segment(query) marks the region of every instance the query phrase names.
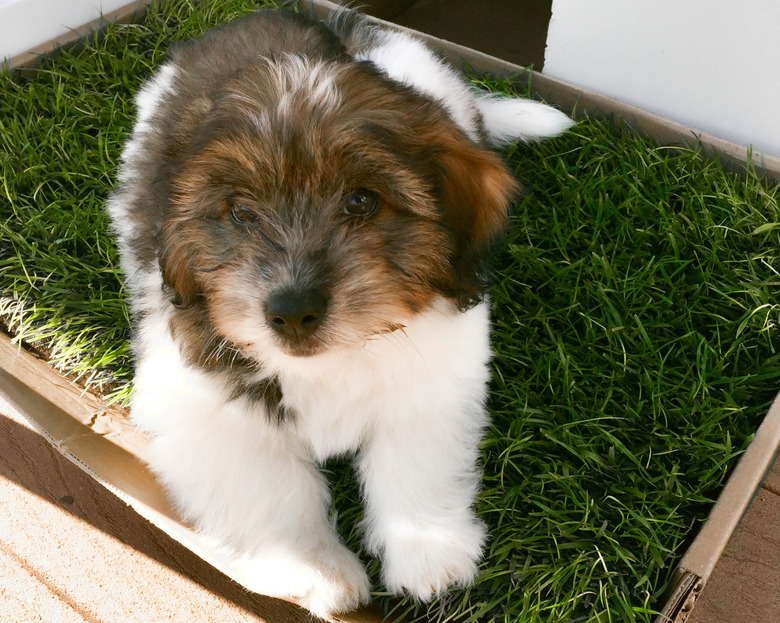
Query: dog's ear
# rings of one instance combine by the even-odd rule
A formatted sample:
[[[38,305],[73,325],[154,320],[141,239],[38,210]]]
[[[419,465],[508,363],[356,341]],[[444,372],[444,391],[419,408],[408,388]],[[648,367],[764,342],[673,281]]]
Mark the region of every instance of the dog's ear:
[[[461,307],[468,307],[480,299],[488,285],[488,263],[490,251],[501,238],[508,223],[508,211],[510,203],[519,191],[519,185],[509,172],[502,159],[495,153],[482,149],[464,137],[447,141],[440,161],[443,166],[443,205],[445,222],[454,235],[454,252],[453,261],[455,294]]]
[[[446,204],[453,217],[453,225],[461,240],[476,248],[484,247],[501,236],[508,222],[508,206],[513,197],[517,194],[519,186],[497,154],[480,148],[464,140],[449,148],[442,159],[445,173],[444,190]]]
[[[195,272],[191,264],[192,258],[192,249],[197,247],[193,244],[186,232],[186,225],[177,219],[170,219],[165,224],[161,233],[162,238],[159,256],[159,263],[165,285],[173,291],[171,301],[176,307],[188,307],[194,303],[199,293],[199,289],[195,276]]]

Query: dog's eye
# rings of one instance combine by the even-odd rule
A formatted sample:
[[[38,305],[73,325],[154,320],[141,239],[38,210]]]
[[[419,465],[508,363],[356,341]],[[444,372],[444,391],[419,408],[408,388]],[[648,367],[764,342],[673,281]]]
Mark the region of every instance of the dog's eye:
[[[246,225],[254,223],[258,221],[259,217],[259,214],[245,204],[235,204],[230,212],[231,221],[238,225]]]
[[[347,196],[345,203],[345,213],[358,216],[368,216],[372,214],[376,211],[379,202],[376,194],[367,190],[361,189]]]

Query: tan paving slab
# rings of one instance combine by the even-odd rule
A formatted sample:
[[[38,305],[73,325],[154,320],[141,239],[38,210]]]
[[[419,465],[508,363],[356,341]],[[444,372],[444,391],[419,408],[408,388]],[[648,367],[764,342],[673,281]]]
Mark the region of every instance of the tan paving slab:
[[[697,601],[686,623],[780,623],[780,496],[762,487],[735,532]]]
[[[777,457],[773,466],[769,471],[763,485],[764,488],[780,496],[780,457]],[[780,522],[780,518],[778,518],[778,522]]]
[[[72,604],[67,596],[59,595],[56,589],[48,585],[45,580],[38,575],[37,571],[15,555],[4,543],[0,542],[0,621],[31,621],[70,623],[83,623],[90,620],[80,613],[78,604]]]
[[[273,623],[300,623],[312,621],[307,612],[285,602],[264,600],[250,594],[154,526],[61,455],[13,413],[11,406],[0,402],[0,621],[41,621],[63,623],[87,621],[141,623],[169,621],[191,623],[266,621]]]

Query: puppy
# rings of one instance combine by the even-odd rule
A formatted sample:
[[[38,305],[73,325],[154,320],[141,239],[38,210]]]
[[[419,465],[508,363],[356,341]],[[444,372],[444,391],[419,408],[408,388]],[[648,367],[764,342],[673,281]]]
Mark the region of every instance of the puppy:
[[[153,436],[148,461],[184,518],[231,552],[235,574],[250,590],[294,600],[322,617],[352,609],[369,600],[369,581],[360,560],[339,541],[329,518],[330,493],[318,467],[326,458],[353,452],[365,500],[365,550],[382,558],[384,585],[424,601],[454,585],[472,582],[487,534],[471,507],[479,486],[478,447],[487,421],[484,406],[490,354],[486,258],[507,224],[507,206],[519,188],[500,158],[486,148],[517,139],[534,140],[559,134],[572,124],[565,115],[534,101],[490,97],[473,90],[449,67],[412,36],[375,28],[352,13],[342,13],[331,27],[288,12],[261,11],[176,48],[137,96],[137,123],[123,154],[118,186],[108,204],[131,296],[136,364],[132,419]]]

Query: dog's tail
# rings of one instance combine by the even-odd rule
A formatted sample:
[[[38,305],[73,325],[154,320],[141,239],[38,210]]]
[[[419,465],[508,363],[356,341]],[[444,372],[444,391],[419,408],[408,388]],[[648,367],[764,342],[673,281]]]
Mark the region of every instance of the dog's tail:
[[[532,142],[559,135],[572,126],[574,121],[553,107],[533,100],[495,96],[471,87],[455,69],[421,41],[408,33],[384,29],[371,22],[358,12],[342,6],[331,18],[331,27],[339,36],[347,51],[357,59],[370,61],[389,77],[439,101],[458,125],[474,140],[485,138],[491,147],[501,147],[516,140]]]
[[[349,54],[355,55],[377,44],[377,39],[381,36],[382,28],[368,19],[365,15],[355,8],[356,2],[341,2],[339,6],[333,10],[328,21],[330,28],[338,35]]]
[[[500,147],[515,141],[533,142],[557,136],[569,129],[574,123],[567,115],[549,105],[534,100],[518,98],[510,98],[478,93],[476,99],[476,106],[482,116],[485,131],[492,146]]]

